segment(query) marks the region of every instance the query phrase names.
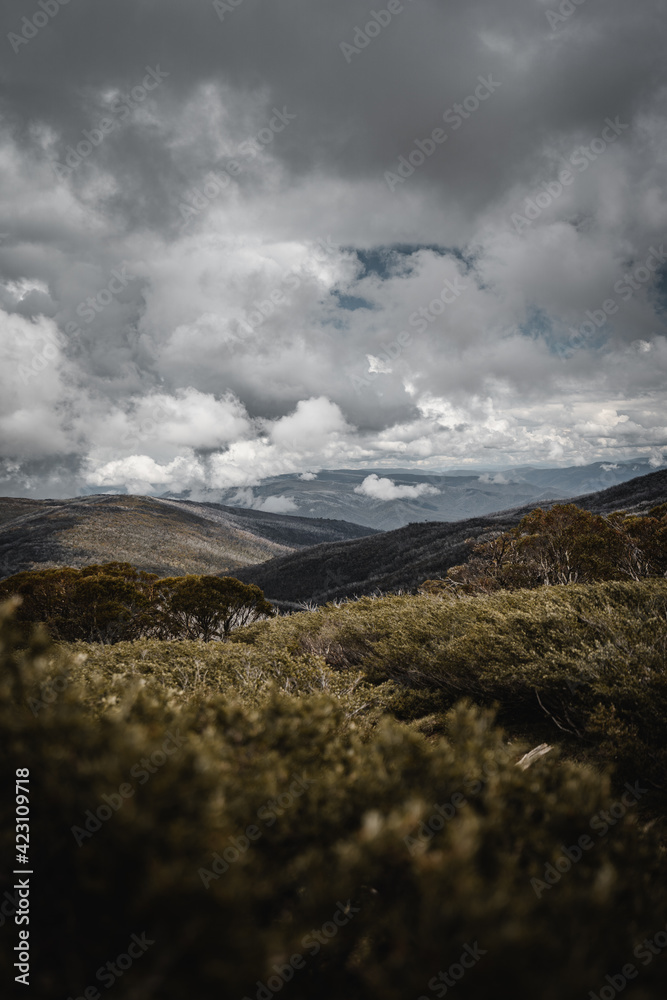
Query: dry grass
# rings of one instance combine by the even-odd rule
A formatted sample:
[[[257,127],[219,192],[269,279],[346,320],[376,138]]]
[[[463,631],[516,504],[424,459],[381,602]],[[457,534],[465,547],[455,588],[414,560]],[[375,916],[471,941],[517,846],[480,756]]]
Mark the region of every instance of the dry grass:
[[[96,508],[94,517],[81,518],[77,524],[62,531],[58,537],[59,544],[73,554],[67,564],[75,566],[89,564],[92,557],[101,563],[112,561],[127,561],[151,570],[161,575],[212,574],[227,572],[291,552],[290,548],[220,524],[191,521],[168,509],[163,513],[156,513],[155,506],[145,504],[140,498],[122,497],[110,509]]]

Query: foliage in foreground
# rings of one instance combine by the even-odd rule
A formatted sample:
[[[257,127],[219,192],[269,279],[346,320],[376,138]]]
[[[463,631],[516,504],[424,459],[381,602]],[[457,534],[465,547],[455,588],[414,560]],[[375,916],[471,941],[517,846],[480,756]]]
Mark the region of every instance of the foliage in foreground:
[[[127,563],[113,562],[79,569],[65,568],[22,572],[0,582],[0,600],[19,595],[21,603],[16,612],[18,621],[30,624],[41,623],[55,640],[110,643],[127,641],[146,636],[162,639],[224,639],[235,628],[274,614],[274,609],[257,586],[243,583],[232,577],[191,575],[165,578],[138,570]]]
[[[636,805],[621,806],[607,776],[551,752],[525,770],[515,765],[528,747],[508,740],[494,725],[491,713],[460,702],[446,716],[447,739],[428,741],[408,726],[387,718],[362,731],[341,695],[265,687],[240,701],[234,690],[204,696],[195,684],[160,683],[157,666],[142,675],[128,664],[129,646],[100,651],[97,666],[87,671],[66,651],[37,638],[21,649],[13,624],[4,622],[0,636],[0,773],[8,787],[18,766],[30,768],[33,881],[33,997],[82,996],[101,968],[125,951],[133,933],[153,942],[113,986],[118,998],[159,996],[165,1000],[283,996],[303,1000],[391,1000],[438,995],[428,984],[473,951],[479,958],[456,986],[460,998],[498,995],[551,1000],[598,990],[629,961],[641,970],[636,996],[651,1000],[663,997],[664,957],[643,964],[634,950],[666,927],[665,857],[654,827],[644,826]],[[265,656],[269,633],[279,638],[281,621],[246,629],[247,642],[223,645],[224,656]],[[397,616],[397,603],[367,604],[359,611],[380,630],[382,611]],[[345,623],[353,607],[327,610],[342,641]],[[55,696],[35,712],[29,699],[41,696],[48,676]],[[2,823],[4,857],[13,849],[13,824]],[[420,611],[445,607],[431,598],[415,599]],[[572,849],[584,835],[592,840],[579,859]],[[413,642],[419,616],[415,610],[405,624]],[[12,976],[10,947],[2,957],[4,978]],[[318,661],[324,677],[336,672]],[[142,642],[132,644],[139,661]]]
[[[235,634],[234,642],[254,645],[267,658],[274,649],[320,655],[333,668],[361,670],[367,680],[383,683],[391,679],[399,688],[386,705],[399,719],[412,720],[425,732],[446,732],[443,714],[464,696],[483,706],[498,705],[502,724],[536,742],[559,740],[576,759],[615,766],[620,784],[641,774],[649,783],[648,803],[667,813],[667,742],[664,735],[667,716],[667,581],[658,579],[639,582],[559,586],[458,599],[431,595],[371,598],[251,626]]]

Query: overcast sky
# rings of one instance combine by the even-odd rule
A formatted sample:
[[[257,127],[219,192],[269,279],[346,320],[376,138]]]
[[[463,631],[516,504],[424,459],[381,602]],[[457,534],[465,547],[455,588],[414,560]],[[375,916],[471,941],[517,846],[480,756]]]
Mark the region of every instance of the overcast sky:
[[[0,71],[0,280],[2,493],[55,497],[122,486],[134,492],[252,486],[265,476],[340,467],[492,468],[533,463],[563,465],[649,456],[657,467],[667,446],[667,258],[666,1],[655,0],[381,0],[369,6],[346,0],[35,0],[3,0]]]

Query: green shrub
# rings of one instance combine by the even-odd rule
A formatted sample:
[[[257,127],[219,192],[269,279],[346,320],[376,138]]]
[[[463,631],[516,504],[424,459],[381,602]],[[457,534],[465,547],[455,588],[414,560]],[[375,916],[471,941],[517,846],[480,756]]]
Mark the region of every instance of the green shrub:
[[[214,695],[232,695],[249,708],[258,708],[276,689],[294,697],[325,693],[338,700],[345,717],[355,718],[365,733],[402,693],[393,682],[371,683],[361,670],[343,672],[334,669],[320,656],[288,651],[280,647],[254,646],[243,643],[207,643],[202,640],[167,642],[152,639],[107,646],[79,643],[69,647],[80,659],[75,673],[84,682],[90,676],[99,677],[106,695],[102,701],[94,702],[88,693],[88,703],[92,711],[103,711],[110,698],[120,699],[128,685],[152,683],[183,704],[205,706]]]
[[[426,593],[490,593],[500,589],[530,588],[546,585],[594,582],[629,579],[634,580],[664,575],[667,570],[667,504],[655,507],[645,516],[628,516],[622,511],[607,515],[593,514],[572,504],[556,504],[548,510],[537,508],[523,518],[516,528],[496,534],[475,545],[467,562],[449,569],[444,580],[427,580],[421,587]]]
[[[17,612],[18,621],[28,623],[43,623],[54,638],[70,641],[84,638],[92,641],[111,642],[138,637],[151,624],[149,611],[156,576],[136,570],[131,564],[115,562],[101,566],[95,565],[79,570],[67,568],[23,572],[0,582],[0,599],[14,595],[22,597]]]
[[[429,717],[428,730],[445,732],[444,723],[434,725],[433,712],[441,716],[462,697],[471,697],[478,705],[498,705],[501,724],[537,742],[559,740],[573,758],[616,765],[619,784],[642,776],[652,788],[644,806],[667,812],[667,751],[664,738],[664,721],[667,717],[667,581],[655,580],[560,586],[455,599],[430,596],[369,598],[263,624],[236,633],[233,641],[262,648],[315,652],[340,669],[362,670],[372,683],[396,682],[396,694],[385,702],[389,711],[405,721]]]
[[[138,570],[128,563],[113,562],[79,569],[66,568],[22,572],[0,582],[0,600],[15,596],[22,598],[16,614],[22,623],[42,623],[53,638],[58,640],[114,643],[143,637],[201,639],[205,641],[227,638],[233,629],[276,613],[257,586],[244,584],[234,578],[196,575],[164,578]]]
[[[226,644],[220,666],[229,690],[219,692],[176,683],[180,659],[210,649],[202,643],[166,644],[164,676],[160,675],[156,644],[117,645],[85,663],[39,636],[21,650],[10,620],[0,629],[0,775],[8,788],[18,767],[30,769],[33,975],[31,995],[42,998],[81,996],[103,966],[125,950],[133,933],[154,942],[113,987],[118,998],[250,998],[296,955],[302,967],[274,991],[299,1000],[394,1000],[429,995],[429,980],[458,961],[466,945],[481,958],[456,986],[462,1000],[505,993],[519,999],[556,1000],[598,989],[628,961],[641,940],[663,929],[667,920],[664,854],[654,828],[644,826],[634,806],[601,836],[591,822],[616,799],[608,776],[550,753],[525,770],[515,765],[528,746],[508,739],[494,726],[492,713],[461,702],[446,715],[447,739],[429,742],[406,725],[384,718],[363,734],[341,695],[309,692],[303,678],[292,693],[266,687],[250,699],[233,679],[233,668],[262,661],[269,633],[291,624],[293,646],[306,631],[303,621],[255,627],[255,643]],[[639,980],[645,1000],[663,997],[664,970],[656,958]],[[305,661],[275,647],[275,685]],[[382,613],[396,615],[400,606],[390,600],[358,609],[382,633]],[[57,695],[36,712],[29,704],[55,676],[66,678]],[[412,633],[422,611],[438,612],[438,602],[417,598],[415,609],[402,605]],[[564,853],[584,834],[595,841],[569,869]],[[14,842],[13,818],[0,828],[4,858]],[[319,658],[312,668],[347,683],[353,674],[327,668]],[[84,827],[106,801],[112,802],[93,833]],[[1,956],[5,981],[14,975],[10,947]],[[322,613],[349,619],[355,605]],[[544,873],[562,867],[548,889]],[[13,924],[1,931],[13,946]]]
[[[233,629],[265,617],[270,617],[275,613],[272,605],[267,601],[259,587],[242,583],[232,577],[191,576],[162,579],[156,586],[157,598],[155,605],[164,629],[165,637],[194,639],[199,638],[207,642],[215,638],[222,639],[227,638]]]

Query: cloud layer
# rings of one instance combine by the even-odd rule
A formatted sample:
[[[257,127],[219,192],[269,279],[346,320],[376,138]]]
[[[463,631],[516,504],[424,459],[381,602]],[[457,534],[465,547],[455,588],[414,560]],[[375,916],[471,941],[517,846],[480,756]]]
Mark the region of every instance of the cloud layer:
[[[667,441],[667,254],[665,0],[585,2],[563,19],[547,0],[478,0],[461,6],[410,0],[363,11],[351,0],[245,0],[235,5],[193,0],[101,0],[94,6],[71,2],[42,17],[19,0],[6,0],[1,16],[5,49],[0,90],[0,303],[2,492],[63,496],[85,489],[250,489],[266,476],[331,467],[491,468],[534,463],[570,464],[647,455],[660,464]]]

